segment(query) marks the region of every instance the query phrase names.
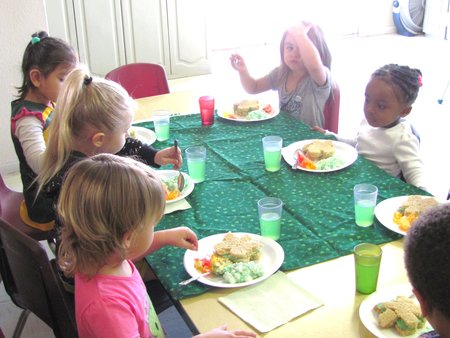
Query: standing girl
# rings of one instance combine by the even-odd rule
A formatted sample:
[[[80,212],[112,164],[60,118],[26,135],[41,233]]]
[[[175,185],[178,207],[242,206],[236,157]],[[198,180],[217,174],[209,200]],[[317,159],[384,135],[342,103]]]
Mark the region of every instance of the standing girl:
[[[70,169],[63,185],[58,203],[58,214],[62,223],[61,244],[59,250],[59,264],[68,276],[75,276],[75,303],[77,327],[80,338],[87,337],[164,337],[164,333],[142,280],[132,261],[146,255],[160,247],[165,239],[172,237],[179,246],[190,248],[187,244],[176,240],[175,229],[153,232],[163,214],[165,205],[165,194],[160,180],[151,169],[141,163],[129,158],[122,158],[115,155],[101,154],[79,162]],[[228,332],[226,328],[222,327],[204,334],[199,337],[256,337],[254,333],[243,331]]]
[[[116,153],[123,156],[132,156],[149,165],[155,166],[172,164],[177,168],[182,164],[181,152],[173,147],[158,151],[152,147],[128,136],[134,112],[134,102],[124,89],[118,83],[100,78],[93,78],[86,69],[76,68],[69,74],[62,87],[55,110],[55,116],[50,127],[50,131],[48,143],[38,177],[35,191],[38,192],[32,198],[41,206],[39,210],[34,210],[34,214],[39,216],[40,220],[45,222],[55,219],[54,205],[58,196],[64,174],[72,165],[82,159],[100,153]]]
[[[27,207],[31,212],[31,219],[40,220],[32,211],[39,209],[40,205],[30,208],[34,194],[29,192],[39,171],[43,153],[46,147],[45,141],[47,137],[48,125],[52,119],[53,109],[62,84],[67,75],[78,63],[78,59],[75,50],[63,40],[51,37],[45,32],[41,31],[32,35],[32,39],[28,44],[24,53],[22,62],[23,84],[18,89],[19,98],[11,103],[12,110],[11,117],[11,136],[20,165],[20,170],[24,193],[25,201],[21,208],[21,219],[28,224],[48,231],[54,224],[35,224],[28,216]]]
[[[311,126],[324,126],[323,108],[331,92],[332,82],[330,73],[331,61],[331,56],[322,31],[318,26],[311,23],[303,22],[301,24],[290,28],[284,34],[280,43],[281,65],[274,69],[267,75],[255,80],[249,73],[244,60],[239,54],[233,54],[230,59],[232,67],[238,71],[243,88],[250,94],[257,94],[271,89],[278,91],[280,111],[286,112],[298,119]]]
[[[357,137],[353,139],[346,139],[318,127],[312,128],[320,132],[334,135],[339,140],[355,146],[359,154],[363,156],[393,176],[401,178],[407,182],[418,187],[426,188],[423,164],[420,156],[418,135],[413,127],[405,118],[412,111],[412,106],[418,95],[419,89],[422,85],[422,75],[420,70],[395,64],[389,64],[380,68],[373,73],[366,87],[365,93],[364,112],[365,117],[360,125]]]

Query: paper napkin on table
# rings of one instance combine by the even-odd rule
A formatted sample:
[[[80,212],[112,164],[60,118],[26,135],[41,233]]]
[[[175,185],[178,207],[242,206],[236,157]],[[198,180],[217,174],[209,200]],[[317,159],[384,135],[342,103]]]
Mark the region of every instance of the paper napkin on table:
[[[164,214],[168,214],[179,210],[185,210],[191,208],[191,205],[185,200],[187,199],[182,199],[178,201],[168,204],[166,203]]]
[[[219,297],[219,301],[226,306],[243,320],[245,321],[261,332],[267,332],[286,323],[292,319],[310,310],[314,309],[323,305],[323,301],[298,285],[286,276],[283,272],[279,271],[268,279],[260,283],[245,288],[223,297]]]

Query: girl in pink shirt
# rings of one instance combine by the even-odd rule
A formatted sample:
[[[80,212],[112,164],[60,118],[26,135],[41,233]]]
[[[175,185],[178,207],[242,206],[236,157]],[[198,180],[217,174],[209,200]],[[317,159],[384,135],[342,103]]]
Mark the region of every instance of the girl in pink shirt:
[[[59,265],[66,275],[75,277],[75,304],[77,327],[80,338],[87,337],[164,337],[164,332],[141,278],[132,261],[143,257],[163,246],[168,244],[196,250],[198,243],[195,234],[189,230],[192,236],[186,236],[188,229],[183,227],[154,232],[154,228],[162,217],[165,206],[165,193],[161,181],[153,170],[146,165],[130,158],[109,154],[100,154],[80,161],[69,169],[61,189],[57,210],[62,227],[58,259]],[[256,337],[254,333],[243,331],[228,332],[224,326],[198,337]]]

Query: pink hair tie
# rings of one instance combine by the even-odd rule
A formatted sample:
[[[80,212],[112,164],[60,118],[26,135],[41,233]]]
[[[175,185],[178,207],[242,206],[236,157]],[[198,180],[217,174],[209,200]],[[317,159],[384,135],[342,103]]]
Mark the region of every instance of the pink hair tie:
[[[418,81],[419,87],[422,87],[423,83],[422,80],[422,76],[420,75],[418,75]]]

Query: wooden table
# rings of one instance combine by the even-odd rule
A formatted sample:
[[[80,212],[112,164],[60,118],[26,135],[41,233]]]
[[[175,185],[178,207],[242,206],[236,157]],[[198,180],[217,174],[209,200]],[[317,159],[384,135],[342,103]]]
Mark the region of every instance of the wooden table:
[[[365,328],[359,318],[359,306],[366,296],[355,292],[354,269],[354,262],[352,254],[337,259],[289,272],[287,275],[308,291],[322,298],[324,305],[270,332],[259,335],[265,337],[343,337],[348,338],[355,337],[376,337]],[[225,323],[232,329],[243,328],[254,330],[219,302],[217,298],[236,291],[232,289],[214,289],[205,294],[181,300],[182,305],[201,333]],[[397,284],[407,283],[408,279],[403,264],[403,239],[382,245],[383,255],[378,284],[378,290]]]
[[[176,114],[199,113],[199,107],[198,98],[201,94],[199,92],[191,91],[180,91],[161,95],[138,99],[136,101],[137,105],[133,122],[137,122],[148,121],[151,117],[154,110],[168,110],[171,114]]]
[[[288,272],[288,276],[298,283],[302,287],[323,299],[323,306],[299,317],[284,325],[268,333],[259,335],[267,337],[375,337],[364,326],[359,318],[359,306],[366,296],[360,294],[355,291],[353,255],[347,255],[333,260]],[[238,289],[223,289],[215,288],[201,295],[184,299],[180,301],[186,311],[196,325],[200,332],[205,332],[226,323],[230,329],[244,328],[250,330],[255,330],[220,303],[217,298],[233,292]],[[152,110],[165,109],[177,114],[198,113],[198,94],[193,92],[177,92],[138,100],[138,105],[134,121],[144,121],[150,119]],[[378,284],[378,290],[397,284],[404,283],[408,281],[403,262],[403,238],[383,245],[383,255]]]

